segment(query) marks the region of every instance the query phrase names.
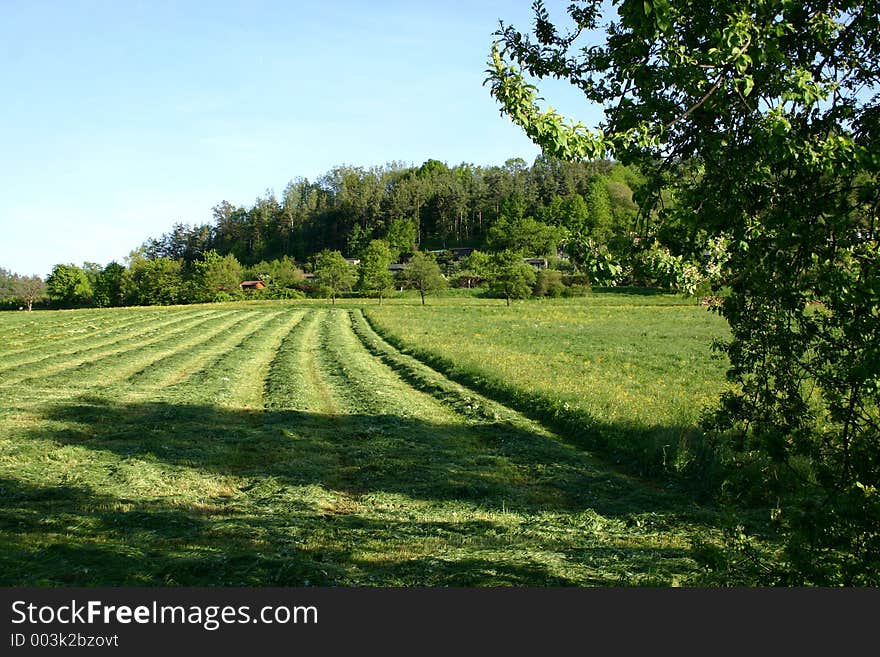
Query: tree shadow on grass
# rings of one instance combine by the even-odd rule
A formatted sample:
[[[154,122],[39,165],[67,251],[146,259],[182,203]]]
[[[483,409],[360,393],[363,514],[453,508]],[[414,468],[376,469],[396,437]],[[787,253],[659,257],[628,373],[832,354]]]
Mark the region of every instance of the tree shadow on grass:
[[[457,561],[412,558],[405,554],[373,560],[354,555],[351,542],[320,540],[308,545],[302,544],[302,535],[312,531],[338,537],[344,532],[369,540],[393,537],[402,550],[413,532],[431,531],[430,522],[417,529],[398,522],[380,522],[363,517],[296,514],[246,514],[233,511],[211,517],[195,509],[154,502],[121,505],[117,499],[79,486],[35,486],[11,479],[0,479],[0,490],[9,503],[0,512],[0,584],[8,586],[31,585],[75,586],[142,585],[261,585],[270,586],[337,585],[534,585],[541,582],[571,584],[563,578],[554,578],[537,564],[490,563],[476,558]],[[473,534],[494,529],[493,523],[459,523],[457,531]]]
[[[246,410],[162,402],[113,403],[99,397],[85,397],[80,400],[52,405],[41,412],[55,429],[48,433],[42,429],[31,430],[31,437],[111,453],[123,458],[139,457],[216,474],[243,477],[272,478],[285,485],[317,484],[356,496],[375,492],[396,493],[424,500],[458,501],[537,512],[575,512],[590,508],[605,516],[652,512],[687,513],[690,509],[681,497],[609,469],[576,447],[500,422],[468,425],[434,424],[409,416],[352,414],[327,415],[289,410]]]
[[[679,498],[603,469],[589,456],[570,446],[506,425],[436,425],[410,417],[383,415],[324,415],[287,410],[252,411],[156,402],[116,403],[95,397],[48,406],[25,436],[63,451],[71,446],[88,450],[88,463],[63,472],[73,483],[46,485],[52,465],[34,464],[15,478],[0,479],[0,583],[7,585],[183,585],[506,586],[614,585],[636,581],[664,581],[689,568],[687,550],[655,547],[633,535],[609,556],[602,557],[610,533],[626,534],[637,522],[669,523],[669,529],[688,517],[692,527],[707,521]],[[571,568],[551,568],[543,555],[554,553],[571,562]],[[591,554],[598,555],[595,569],[582,566]],[[155,492],[148,487],[149,477],[157,478]]]
[[[146,502],[119,510],[118,500],[80,486],[33,486],[12,479],[0,479],[0,489],[11,503],[0,511],[0,586],[396,586],[611,586],[633,584],[666,584],[669,580],[664,565],[686,570],[689,555],[685,549],[630,547],[583,547],[570,537],[555,545],[565,559],[592,563],[592,570],[576,578],[557,573],[522,550],[491,549],[492,540],[504,541],[504,525],[483,521],[449,523],[392,521],[351,515],[325,516],[312,514],[238,513],[207,515],[197,510],[158,502]],[[453,532],[471,542],[484,542],[484,550],[466,554],[436,547],[430,555],[417,542],[427,534],[437,535],[436,543],[455,543]],[[375,544],[385,540],[389,545],[383,553],[374,556],[358,546],[358,541]]]

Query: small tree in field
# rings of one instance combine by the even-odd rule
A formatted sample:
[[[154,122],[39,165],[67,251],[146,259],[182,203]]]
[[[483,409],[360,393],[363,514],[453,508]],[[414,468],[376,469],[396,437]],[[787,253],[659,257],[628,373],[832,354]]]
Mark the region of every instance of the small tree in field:
[[[443,276],[436,261],[431,255],[421,252],[416,252],[410,261],[405,267],[402,273],[403,279],[410,287],[419,291],[422,305],[425,305],[425,295],[443,289],[447,286],[447,281]]]
[[[490,263],[489,274],[490,289],[505,298],[507,306],[510,306],[511,299],[522,299],[530,297],[536,278],[536,273],[533,267],[523,261],[522,255],[509,249],[492,255]]]
[[[393,258],[391,249],[385,240],[372,240],[362,253],[359,271],[358,287],[361,291],[378,296],[380,305],[383,297],[393,288],[393,276],[389,266]]]
[[[22,276],[15,279],[13,283],[13,291],[14,295],[24,301],[28,311],[31,311],[34,302],[46,296],[46,288],[45,284],[41,278],[37,276]]]
[[[325,249],[316,256],[315,269],[315,279],[321,289],[330,297],[333,305],[338,294],[342,291],[351,289],[356,279],[355,269],[345,259],[339,251],[331,251]]]

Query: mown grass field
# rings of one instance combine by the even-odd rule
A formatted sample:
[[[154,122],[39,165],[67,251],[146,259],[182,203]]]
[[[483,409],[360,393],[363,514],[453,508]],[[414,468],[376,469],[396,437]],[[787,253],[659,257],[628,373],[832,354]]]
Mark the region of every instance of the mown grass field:
[[[514,409],[453,380],[378,336],[355,303],[260,302],[179,307],[0,314],[0,585],[510,586],[685,585],[699,580],[691,540],[717,533],[717,514],[651,482],[635,479]],[[719,391],[721,365],[708,358],[705,338],[718,330],[696,308],[597,295],[589,300],[521,304],[509,310],[491,300],[451,299],[423,308],[408,301],[368,307],[369,319],[414,351],[440,355],[523,387],[530,385],[563,403],[587,404],[611,424],[632,422],[679,427],[694,422],[696,406]],[[667,338],[657,334],[659,324],[674,328]]]

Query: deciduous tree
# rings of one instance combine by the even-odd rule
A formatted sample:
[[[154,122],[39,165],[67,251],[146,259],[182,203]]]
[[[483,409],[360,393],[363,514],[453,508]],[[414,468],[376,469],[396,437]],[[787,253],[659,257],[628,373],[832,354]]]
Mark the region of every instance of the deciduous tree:
[[[57,305],[65,307],[75,307],[89,305],[92,299],[92,290],[85,272],[78,266],[71,264],[56,264],[46,281],[46,289],[51,300]]]
[[[383,240],[372,240],[362,253],[359,268],[358,288],[364,292],[378,297],[381,305],[383,296],[393,289],[393,275],[389,268],[393,258],[392,252],[387,242]]]
[[[506,299],[506,306],[510,306],[511,299],[524,299],[530,296],[536,280],[536,271],[532,266],[524,262],[522,254],[514,251],[506,250],[492,255],[490,262],[488,278],[491,290]]]
[[[95,304],[100,307],[104,307],[109,306],[113,307],[125,305],[125,284],[126,270],[124,266],[114,261],[109,263],[105,266],[96,280],[94,288],[94,294]]]
[[[181,303],[184,299],[184,295],[182,271],[182,261],[163,258],[147,259],[139,252],[134,252],[129,258],[129,269],[125,278],[126,302],[135,305],[171,305]]]
[[[193,274],[192,278],[193,290],[193,300],[197,302],[210,302],[220,293],[227,294],[238,291],[242,278],[242,266],[233,254],[222,256],[212,249],[204,254],[203,258],[193,263]]]
[[[613,156],[636,165],[649,176],[649,193],[642,196],[642,217],[656,211],[662,190],[671,188],[676,204],[664,211],[698,230],[731,234],[726,274],[731,293],[720,308],[731,327],[731,338],[720,346],[730,359],[732,387],[715,419],[721,447],[733,451],[741,472],[762,473],[751,489],[764,491],[787,545],[784,557],[761,571],[769,582],[878,585],[880,578],[880,265],[880,157],[876,146],[880,137],[880,9],[875,2],[778,0],[705,2],[656,0],[621,0],[604,26],[600,0],[573,2],[568,9],[568,28],[550,17],[542,2],[534,2],[535,22],[532,36],[503,24],[491,55],[488,82],[503,111],[548,153],[567,160]],[[537,105],[537,87],[525,76],[567,78],[604,111],[604,120],[594,130]],[[581,47],[604,27],[604,42]],[[742,474],[726,490],[743,492]]]
[[[315,267],[315,278],[317,283],[331,299],[333,304],[340,292],[351,289],[356,279],[356,272],[355,267],[348,263],[339,251],[324,250],[316,256]]]
[[[447,286],[447,282],[442,273],[434,257],[430,254],[419,251],[415,253],[402,271],[402,278],[410,287],[419,291],[422,305],[425,305],[425,299],[426,295],[443,289]]]
[[[496,251],[509,250],[517,251],[533,256],[556,255],[559,243],[563,241],[566,231],[558,227],[545,224],[531,217],[523,217],[511,219],[503,214],[488,232],[488,244],[489,248]]]
[[[38,276],[19,276],[14,279],[13,286],[13,294],[24,302],[28,311],[31,311],[34,303],[46,296],[46,286],[43,280]]]
[[[403,219],[397,219],[392,222],[387,231],[386,240],[389,244],[395,259],[399,258],[402,254],[410,252],[415,249],[417,237],[417,227],[413,222]]]

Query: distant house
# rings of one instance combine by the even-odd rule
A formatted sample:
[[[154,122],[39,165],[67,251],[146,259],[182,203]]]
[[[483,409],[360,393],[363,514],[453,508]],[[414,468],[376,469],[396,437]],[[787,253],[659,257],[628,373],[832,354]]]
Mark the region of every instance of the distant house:
[[[548,262],[546,258],[523,258],[523,262],[530,265],[537,270],[547,269],[548,265]]]
[[[389,271],[394,272],[399,272],[404,270],[405,269],[405,265],[401,263],[391,263],[388,267]]]
[[[361,261],[360,259],[350,258],[345,258],[346,262],[351,265],[355,266],[359,265]]]
[[[471,247],[457,247],[449,249],[452,256],[456,259],[469,256],[472,254],[475,249]]]
[[[255,280],[253,281],[244,281],[240,283],[239,287],[243,290],[252,290],[263,289],[267,286],[260,280]]]

